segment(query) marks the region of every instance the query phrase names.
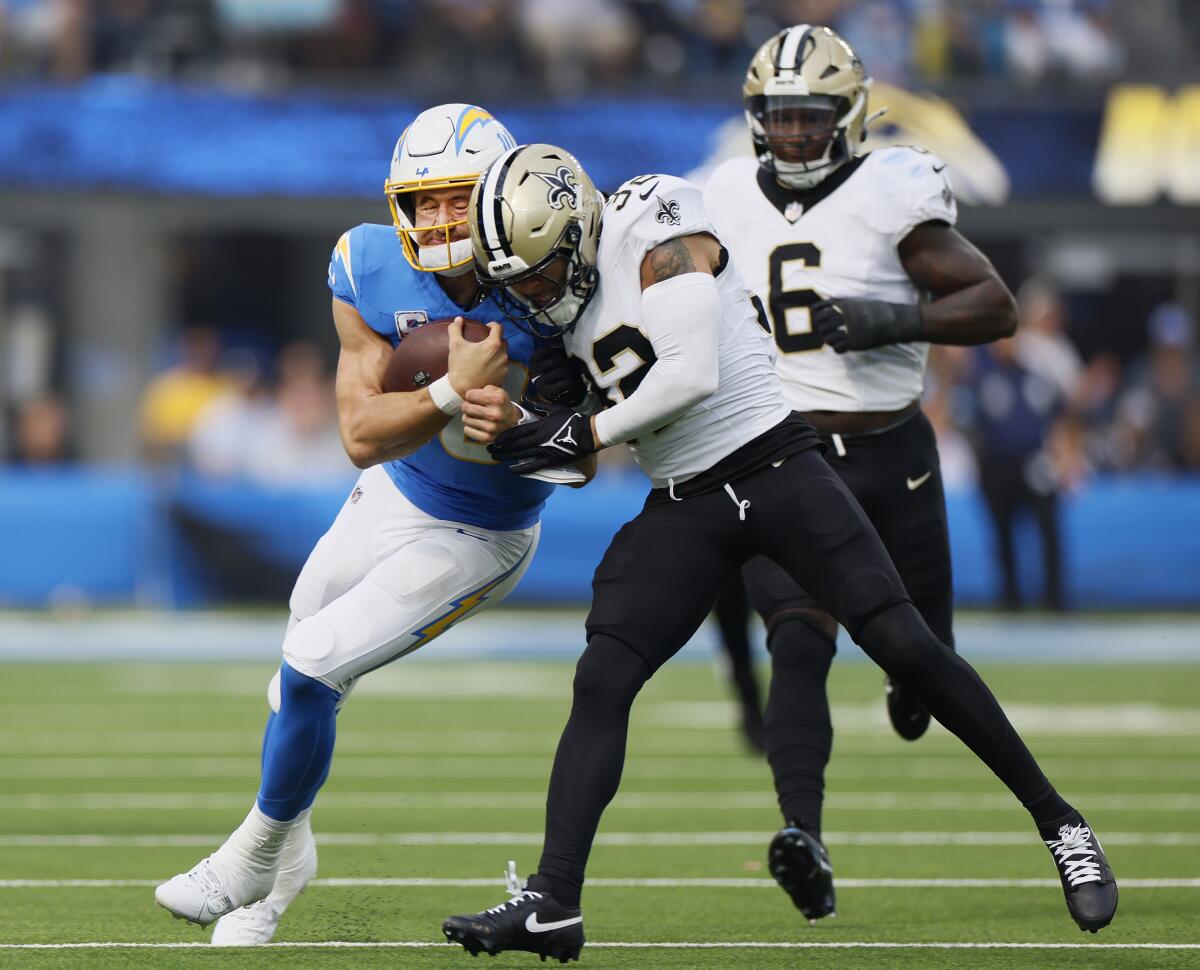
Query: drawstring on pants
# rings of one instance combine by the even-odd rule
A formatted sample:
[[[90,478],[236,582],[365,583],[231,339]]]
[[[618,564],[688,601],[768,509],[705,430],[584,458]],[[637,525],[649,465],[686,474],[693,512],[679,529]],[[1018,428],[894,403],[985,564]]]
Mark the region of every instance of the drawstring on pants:
[[[739,500],[731,484],[726,483],[723,487],[738,508],[739,516],[739,521],[745,521],[746,517],[746,511],[751,505],[750,500]]]

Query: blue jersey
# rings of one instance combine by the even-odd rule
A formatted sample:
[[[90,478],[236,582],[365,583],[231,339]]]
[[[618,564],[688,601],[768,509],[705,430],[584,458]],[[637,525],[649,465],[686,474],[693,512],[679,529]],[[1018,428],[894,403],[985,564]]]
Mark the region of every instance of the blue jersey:
[[[408,263],[393,227],[363,223],[340,237],[331,259],[328,282],[335,297],[353,306],[369,327],[396,345],[402,333],[424,322],[461,315],[487,322],[503,321],[510,364],[504,387],[515,402],[522,399],[528,380],[528,361],[534,349],[533,337],[511,324],[491,297],[469,311],[459,308],[444,292],[433,273],[419,272]],[[507,465],[493,461],[485,446],[467,440],[461,418],[455,416],[433,440],[414,453],[385,466],[396,486],[413,504],[436,518],[497,530],[517,530],[534,525],[554,485],[513,475]]]

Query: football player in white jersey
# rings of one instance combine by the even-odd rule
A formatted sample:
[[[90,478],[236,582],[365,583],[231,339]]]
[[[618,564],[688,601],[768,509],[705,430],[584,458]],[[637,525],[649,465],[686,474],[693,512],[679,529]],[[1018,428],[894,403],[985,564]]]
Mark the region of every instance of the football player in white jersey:
[[[503,599],[519,583],[537,547],[540,511],[554,486],[549,479],[514,476],[481,445],[517,421],[534,339],[511,323],[490,323],[490,335],[476,344],[462,339],[460,322],[450,327],[448,373],[419,392],[384,393],[381,382],[387,361],[404,333],[431,320],[472,313],[490,321],[504,316],[474,277],[464,210],[482,169],[516,143],[505,127],[475,104],[445,104],[423,111],[397,140],[385,189],[395,225],[363,224],[343,234],[328,267],[333,319],[340,343],[336,388],[338,420],[347,455],[363,472],[333,524],[313,549],[292,592],[281,667],[267,690],[272,710],[263,739],[262,781],[246,821],[210,856],[156,888],[156,901],[174,915],[203,925],[216,921],[215,945],[253,945],[270,941],[284,911],[316,873],[317,855],[309,812],[331,766],[338,711],[359,678],[424,646],[456,623]],[[586,466],[573,478],[580,483],[591,474]]]
[[[978,344],[1012,335],[1017,324],[1016,303],[988,260],[954,229],[957,209],[942,160],[922,150],[895,146],[857,155],[866,135],[869,79],[853,50],[830,28],[803,24],[783,30],[762,45],[750,62],[742,92],[756,156],[731,159],[716,169],[705,187],[705,203],[720,237],[754,292],[779,351],[777,366],[789,404],[814,424],[826,445],[826,458],[858,500],[878,531],[916,608],[939,639],[953,649],[952,580],[944,496],[934,433],[919,404],[929,343]],[[770,847],[771,869],[805,915],[817,918],[833,906],[830,873],[804,863],[815,847],[795,834],[798,828],[819,841],[824,772],[833,738],[824,686],[835,649],[837,622],[774,564],[760,557],[744,570],[753,603],[767,626],[773,673],[767,712],[766,746],[787,824]],[[913,741],[925,732],[930,716],[916,693],[888,680],[886,706],[899,735]],[[786,711],[798,709],[805,715],[792,721]],[[813,872],[815,884],[796,874]]]
[[[596,413],[566,407],[498,435],[490,450],[519,473],[570,463],[613,444],[628,443],[653,486],[641,512],[617,533],[595,573],[586,647],[576,669],[572,710],[555,757],[547,799],[545,840],[538,870],[522,887],[510,865],[510,900],[484,912],[447,918],[442,931],[470,951],[526,950],[564,960],[577,957],[584,942],[580,901],[586,863],[602,811],[618,789],[631,705],[644,683],[689,640],[732,573],[753,556],[766,555],[815,597],[890,676],[907,686],[1009,786],[1044,832],[1062,832],[1054,850],[1071,914],[1087,928],[1098,929],[1113,917],[1116,890],[1111,871],[1080,814],[1055,791],[974,669],[937,639],[914,607],[878,536],[855,499],[821,455],[820,438],[784,398],[769,336],[760,325],[748,290],[717,236],[697,186],[668,175],[646,175],[627,182],[605,202],[573,155],[543,144],[517,147],[501,156],[480,178],[468,212],[478,276],[507,299],[510,314],[562,332],[565,346],[610,406]]]

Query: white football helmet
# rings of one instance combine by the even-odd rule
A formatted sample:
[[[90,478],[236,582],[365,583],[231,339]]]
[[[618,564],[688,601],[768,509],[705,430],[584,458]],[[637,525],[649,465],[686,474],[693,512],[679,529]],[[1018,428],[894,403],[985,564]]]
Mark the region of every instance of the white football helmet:
[[[458,186],[473,187],[488,165],[517,143],[508,130],[487,111],[475,105],[452,103],[430,108],[418,115],[396,142],[385,190],[394,224],[408,262],[417,270],[453,275],[470,271],[472,263],[470,239],[451,240],[454,229],[465,224],[465,219],[419,228],[415,225],[413,193],[419,190],[448,188]],[[418,246],[413,233],[431,230],[444,234],[445,243],[439,245]]]

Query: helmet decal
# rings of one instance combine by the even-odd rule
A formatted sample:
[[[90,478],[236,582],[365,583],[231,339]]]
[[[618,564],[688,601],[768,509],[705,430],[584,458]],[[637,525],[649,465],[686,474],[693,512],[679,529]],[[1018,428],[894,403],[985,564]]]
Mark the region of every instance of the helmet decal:
[[[564,202],[572,209],[578,209],[578,188],[573,173],[569,167],[562,165],[553,174],[530,170],[530,173],[549,185],[549,191],[547,195],[547,203],[554,209],[563,209]]]

